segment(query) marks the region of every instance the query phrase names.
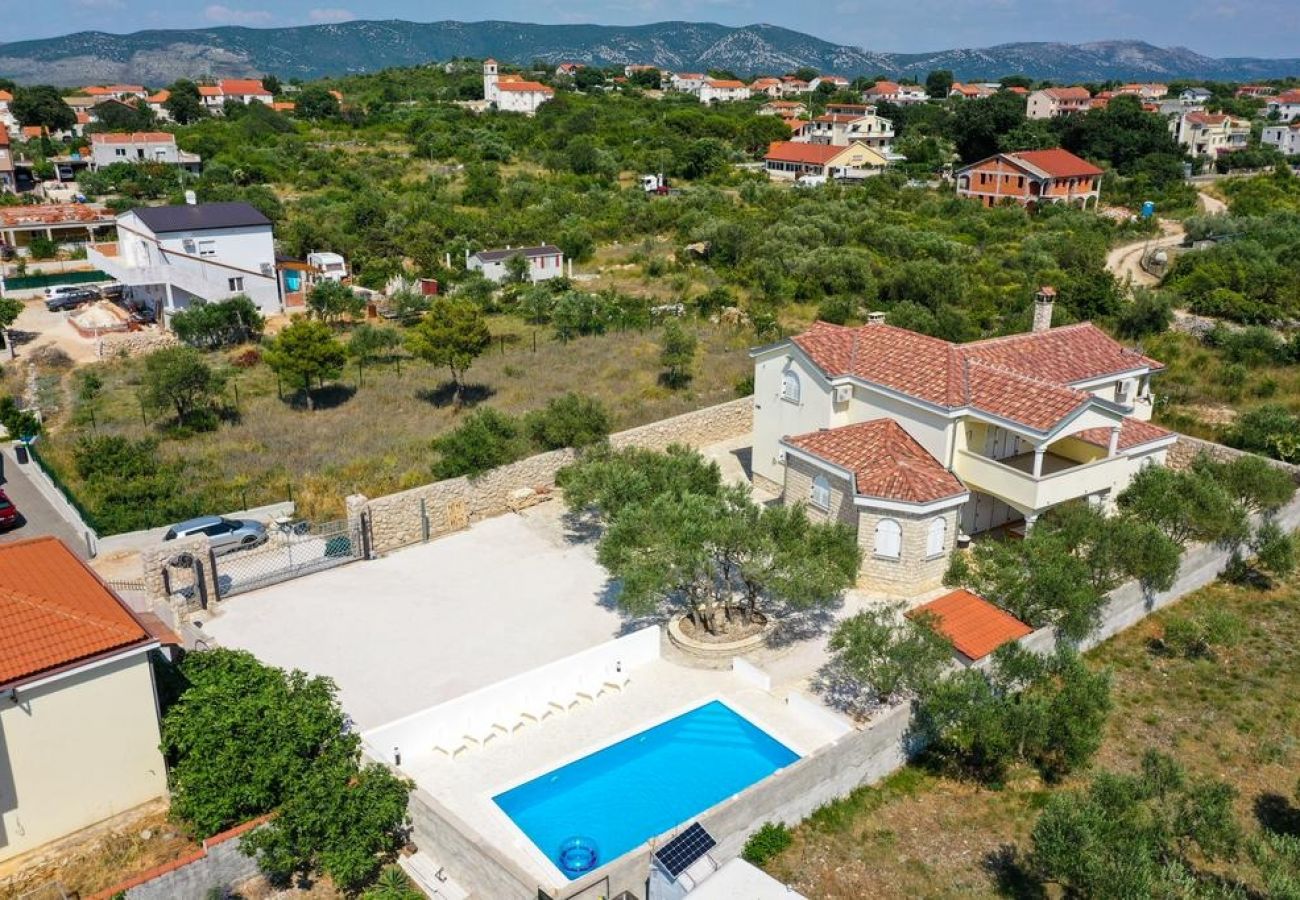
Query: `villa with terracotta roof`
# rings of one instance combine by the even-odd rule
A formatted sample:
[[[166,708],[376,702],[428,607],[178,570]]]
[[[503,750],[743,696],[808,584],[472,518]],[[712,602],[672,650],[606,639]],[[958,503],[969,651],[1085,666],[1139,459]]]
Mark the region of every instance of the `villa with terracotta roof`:
[[[95,133],[90,136],[90,165],[93,170],[121,162],[143,163],[148,162],[177,166],[191,173],[198,174],[202,157],[180,150],[177,145],[175,135],[167,132],[133,132],[129,133]]]
[[[1265,110],[1266,114],[1283,122],[1289,122],[1300,117],[1300,90],[1291,90],[1267,99]]]
[[[698,95],[701,102],[709,105],[720,102],[730,102],[746,100],[750,97],[750,88],[744,83],[738,80],[722,79],[706,79],[700,88]]]
[[[1099,203],[1102,169],[1063,149],[1051,149],[999,153],[959,169],[956,174],[956,192],[958,196],[979,199],[986,207],[1009,201],[1031,208],[1047,203],[1066,203],[1087,208]]]
[[[864,105],[843,105],[836,107],[828,107],[826,113],[802,124],[792,139],[797,142],[846,146],[855,143],[864,143],[887,157],[891,152],[891,147],[895,132],[891,121],[878,115],[875,107]]]
[[[1026,116],[1030,119],[1046,119],[1086,111],[1090,108],[1092,97],[1088,90],[1082,87],[1053,87],[1039,90],[1029,94],[1027,99]]]
[[[1247,148],[1252,127],[1249,122],[1223,113],[1212,113],[1197,109],[1171,119],[1170,129],[1175,139],[1194,157],[1210,157]]]
[[[1151,377],[1162,364],[1125,347],[1090,323],[1050,327],[1055,292],[1045,287],[1036,298],[1033,331],[960,345],[885,324],[881,313],[859,328],[817,323],[804,333],[756,350],[752,468],[755,484],[806,505],[815,517],[843,522],[856,529],[864,553],[863,586],[907,596],[939,584],[959,533],[971,535],[1002,527],[1029,527],[1052,506],[1074,500],[1110,504],[1144,465],[1163,462],[1177,435],[1151,424]]]
[[[1271,146],[1287,156],[1295,156],[1300,155],[1300,118],[1284,124],[1269,125],[1263,128],[1261,135],[1261,144],[1265,146]]]
[[[157,623],[152,626],[135,613],[57,538],[41,537],[0,545],[0,748],[0,862],[19,856],[70,834],[164,796],[167,789],[153,671],[149,655],[163,640],[175,642]]]
[[[526,80],[517,75],[500,73],[498,62],[490,58],[483,63],[483,83],[485,100],[500,110],[533,116],[540,105],[553,98],[555,92],[549,86],[533,81]]]
[[[855,142],[847,146],[836,146],[828,144],[785,141],[771,143],[764,159],[765,170],[770,178],[776,180],[798,180],[810,177],[856,179],[878,174],[888,165],[889,159],[881,153],[861,142]]]
[[[200,101],[209,112],[219,114],[223,111],[225,102],[248,104],[258,102],[269,105],[274,101],[274,95],[264,87],[260,79],[221,79],[214,85],[198,85]]]

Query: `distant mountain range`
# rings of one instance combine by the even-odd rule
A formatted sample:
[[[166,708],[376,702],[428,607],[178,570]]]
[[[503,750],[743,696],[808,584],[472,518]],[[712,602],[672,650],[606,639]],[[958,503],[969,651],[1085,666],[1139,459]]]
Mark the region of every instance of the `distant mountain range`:
[[[889,53],[841,45],[770,24],[730,27],[707,23],[665,22],[638,26],[542,25],[493,21],[417,23],[391,20],[259,29],[237,27],[143,31],[122,35],[86,31],[55,38],[0,44],[0,75],[23,82],[77,85],[118,81],[160,86],[179,77],[205,74],[233,77],[275,73],[280,78],[334,76],[464,57],[493,56],[510,63],[575,61],[601,65],[643,63],[679,70],[729,69],[741,74],[782,73],[803,66],[850,77],[861,75],[923,76],[932,69],[951,69],[961,81],[1017,74],[1062,81],[1191,77],[1238,81],[1300,74],[1300,59],[1209,58],[1183,48],[1160,48],[1138,41],[1108,41],[1083,44],[1023,43],[915,54]]]

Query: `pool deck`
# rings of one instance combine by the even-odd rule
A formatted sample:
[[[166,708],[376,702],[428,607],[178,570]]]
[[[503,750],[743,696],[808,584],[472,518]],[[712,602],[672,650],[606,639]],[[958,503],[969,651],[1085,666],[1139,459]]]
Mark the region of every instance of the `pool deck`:
[[[631,684],[620,693],[603,695],[591,703],[557,715],[451,759],[440,754],[403,767],[404,773],[458,816],[484,840],[508,855],[544,883],[564,883],[565,877],[492,801],[493,796],[717,698],[798,754],[804,757],[841,735],[829,721],[804,713],[784,701],[784,694],[769,693],[725,670],[701,670],[661,660],[636,668]]]

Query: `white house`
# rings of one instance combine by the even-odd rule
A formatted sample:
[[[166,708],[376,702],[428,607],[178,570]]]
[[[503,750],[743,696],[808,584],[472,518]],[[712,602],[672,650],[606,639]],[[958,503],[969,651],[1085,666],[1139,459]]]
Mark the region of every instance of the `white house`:
[[[527,262],[527,277],[534,283],[562,276],[564,272],[564,252],[555,246],[545,244],[538,246],[486,250],[466,255],[466,269],[480,271],[487,278],[496,283],[503,283],[510,275],[509,262],[512,258],[521,257]]]
[[[895,130],[890,120],[878,115],[874,106],[855,104],[833,104],[827,106],[825,114],[801,123],[792,138],[794,142],[829,144],[833,146],[845,146],[860,142],[886,155],[890,153]]]
[[[518,112],[532,116],[540,105],[553,98],[554,92],[552,88],[538,82],[525,80],[516,75],[501,75],[498,64],[494,59],[488,58],[483,64],[483,83],[485,100],[503,111]]]
[[[219,302],[240,294],[247,295],[264,314],[275,314],[283,310],[271,221],[252,206],[242,201],[139,208],[120,214],[116,219],[117,243],[89,245],[87,261],[127,286],[131,297],[150,306],[161,319],[200,301]]]
[[[10,146],[9,132],[0,128],[0,194],[9,193],[16,193],[15,169]]]
[[[706,81],[707,77],[704,73],[689,73],[675,72],[671,75],[669,83],[672,90],[688,93],[698,94]]]
[[[136,615],[57,538],[39,537],[0,545],[0,763],[0,864],[167,795],[166,767],[160,749],[159,713],[150,654],[161,646],[159,638],[176,643],[156,619]]]
[[[1212,92],[1204,88],[1198,87],[1190,87],[1180,92],[1179,99],[1182,103],[1190,105],[1203,104],[1207,103],[1213,96]]]
[[[702,103],[709,104],[720,102],[740,101],[750,99],[750,88],[741,81],[733,80],[706,79],[699,89],[698,96]]]
[[[95,169],[121,162],[151,162],[177,166],[197,175],[202,159],[197,155],[180,150],[176,143],[175,135],[167,132],[134,132],[130,133],[97,133],[91,135],[91,168]]]
[[[1221,113],[1210,113],[1202,111],[1191,111],[1171,120],[1170,130],[1176,140],[1194,157],[1210,157],[1247,147],[1251,129],[1250,122]]]
[[[274,101],[274,95],[265,88],[259,79],[221,79],[214,85],[199,85],[200,102],[211,113],[220,114],[224,108],[224,104],[228,101],[247,105],[256,102],[270,106]]]
[[[160,122],[170,122],[172,118],[170,113],[165,105],[170,98],[170,90],[163,89],[149,96],[146,101],[149,108]]]
[[[11,110],[10,106],[14,96],[8,91],[0,90],[0,130],[9,135],[16,136],[19,132],[19,125]]]
[[[1149,423],[1152,406],[1150,380],[1161,364],[1119,344],[1089,322],[1051,329],[1052,291],[1044,289],[1036,300],[1033,332],[957,345],[886,324],[876,313],[867,326],[849,327],[818,323],[802,334],[752,351],[755,364],[752,468],[755,482],[792,502],[806,502],[812,515],[856,527],[865,558],[862,577],[866,586],[904,594],[938,586],[959,532],[969,535],[1001,527],[1028,528],[1049,508],[1074,499],[1109,505],[1144,465],[1163,462],[1177,435]]]
[[[1266,106],[1266,113],[1271,116],[1275,114],[1280,121],[1289,122],[1300,117],[1300,90],[1291,90],[1267,99]]]
[[[1271,146],[1287,156],[1300,156],[1300,118],[1285,124],[1269,125],[1262,130],[1261,143],[1266,146]]]
[[[1091,105],[1091,95],[1086,88],[1078,87],[1045,88],[1031,93],[1027,97],[1026,117],[1030,119],[1047,119],[1074,113],[1087,111]]]

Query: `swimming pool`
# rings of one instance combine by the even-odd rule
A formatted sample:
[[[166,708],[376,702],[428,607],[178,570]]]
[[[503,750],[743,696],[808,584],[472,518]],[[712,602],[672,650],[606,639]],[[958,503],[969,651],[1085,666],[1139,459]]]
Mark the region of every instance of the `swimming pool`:
[[[598,851],[594,866],[609,862],[651,838],[684,822],[798,759],[798,755],[721,702],[713,701],[495,796],[494,801],[557,868],[571,879],[583,873],[567,870],[560,858],[561,849],[574,837],[594,843]]]

